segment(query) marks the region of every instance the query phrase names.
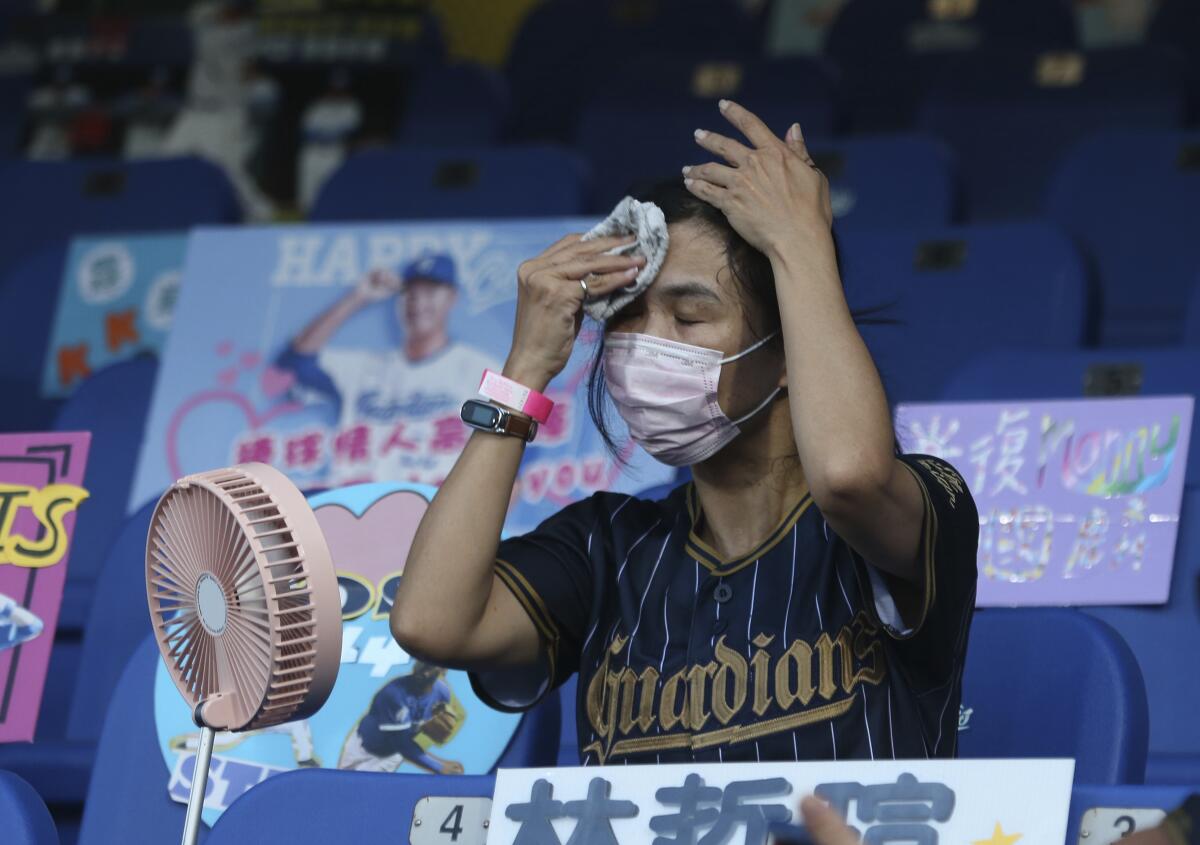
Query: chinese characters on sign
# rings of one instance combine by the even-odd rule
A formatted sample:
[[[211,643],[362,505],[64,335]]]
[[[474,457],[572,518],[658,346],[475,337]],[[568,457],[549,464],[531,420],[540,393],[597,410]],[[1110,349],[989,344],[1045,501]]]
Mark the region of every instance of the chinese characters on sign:
[[[978,605],[1162,603],[1167,599],[1185,474],[1193,404],[1192,397],[1155,397],[1151,398],[987,403],[900,405],[896,411],[897,432],[905,451],[932,454],[959,468],[977,504],[980,518]]]
[[[673,845],[766,845],[773,825],[793,821],[800,797],[810,792],[824,799],[839,812],[867,845],[985,841],[993,830],[1017,831],[1028,841],[1059,841],[1064,835],[1073,765],[1070,761],[906,761],[688,765],[500,771],[488,840],[495,845]]]

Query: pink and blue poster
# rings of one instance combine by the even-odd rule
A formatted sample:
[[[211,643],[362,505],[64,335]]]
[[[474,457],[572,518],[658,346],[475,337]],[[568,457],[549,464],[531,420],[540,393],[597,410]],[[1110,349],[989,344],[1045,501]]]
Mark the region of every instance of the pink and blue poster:
[[[0,742],[33,740],[65,581],[77,507],[89,497],[83,483],[91,434],[84,432],[58,432],[52,433],[0,434]]]
[[[249,460],[270,463],[306,490],[366,482],[440,483],[450,471],[470,432],[458,418],[462,401],[475,395],[484,369],[501,370],[510,346],[515,312],[517,267],[569,232],[586,232],[592,222],[573,218],[487,223],[425,223],[198,229],[191,235],[174,327],[165,346],[129,506],[132,510],[157,497],[176,477]],[[565,506],[600,489],[634,493],[672,480],[673,470],[655,462],[618,431],[625,465],[610,455],[588,416],[587,389],[599,326],[586,320],[569,364],[546,391],[557,407],[525,454],[505,528],[518,534]]]
[[[980,517],[978,606],[1159,604],[1167,602],[1174,560],[1193,411],[1190,395],[1134,398],[1049,401],[901,404],[896,411],[897,433],[904,450],[935,455],[949,461],[964,477],[977,505]]]

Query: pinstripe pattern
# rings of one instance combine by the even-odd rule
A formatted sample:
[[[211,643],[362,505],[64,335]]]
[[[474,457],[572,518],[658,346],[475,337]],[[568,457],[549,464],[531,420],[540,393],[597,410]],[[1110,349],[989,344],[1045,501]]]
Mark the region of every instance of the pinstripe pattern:
[[[962,670],[974,592],[974,559],[978,522],[973,503],[959,492],[957,509],[951,509],[929,470],[906,460],[921,484],[926,504],[919,555],[926,578],[923,604],[914,601],[923,623],[917,630],[893,633],[880,622],[875,610],[876,591],[889,589],[882,580],[866,578],[866,565],[833,533],[807,495],[793,504],[775,529],[745,556],[725,560],[697,534],[703,517],[694,487],[684,486],[659,503],[606,493],[567,508],[532,535],[501,543],[496,576],[512,591],[546,645],[555,684],[581,665],[577,718],[584,764],[599,763],[832,759],[945,756],[953,753]]]

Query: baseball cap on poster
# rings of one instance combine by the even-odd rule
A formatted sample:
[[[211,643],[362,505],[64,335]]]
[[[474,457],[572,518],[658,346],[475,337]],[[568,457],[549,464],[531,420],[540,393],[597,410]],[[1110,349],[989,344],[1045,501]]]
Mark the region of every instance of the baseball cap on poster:
[[[454,262],[450,255],[443,253],[430,253],[418,257],[408,264],[403,270],[402,279],[405,284],[416,279],[422,279],[457,287],[456,270]]]

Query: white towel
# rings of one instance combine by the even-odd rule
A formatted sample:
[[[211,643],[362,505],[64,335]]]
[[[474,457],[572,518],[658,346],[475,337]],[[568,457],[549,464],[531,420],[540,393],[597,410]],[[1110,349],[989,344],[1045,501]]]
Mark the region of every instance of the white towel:
[[[627,196],[619,202],[610,215],[583,236],[584,241],[602,237],[634,234],[637,238],[636,242],[611,250],[610,254],[642,254],[646,259],[646,264],[632,283],[607,295],[588,300],[584,306],[585,312],[596,321],[604,322],[637,297],[652,283],[662,266],[668,247],[668,232],[664,214],[657,205]]]

